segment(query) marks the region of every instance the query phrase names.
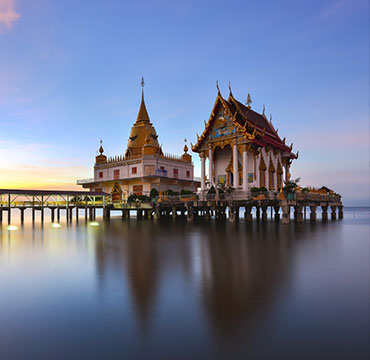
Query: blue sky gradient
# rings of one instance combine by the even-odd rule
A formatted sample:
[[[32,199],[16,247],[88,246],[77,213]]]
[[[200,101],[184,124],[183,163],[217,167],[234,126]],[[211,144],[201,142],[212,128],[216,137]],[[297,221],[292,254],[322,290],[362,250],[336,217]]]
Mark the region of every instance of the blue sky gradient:
[[[148,112],[166,152],[181,154],[185,137],[194,143],[212,109],[217,92],[214,84],[219,80],[221,91],[227,97],[229,80],[236,98],[244,101],[249,92],[252,96],[252,108],[261,113],[264,104],[280,134],[300,152],[300,157],[292,166],[292,177],[301,177],[302,185],[327,186],[341,193],[347,205],[369,205],[369,17],[368,0],[280,1],[142,1],[138,3],[114,0],[96,1],[76,0],[0,0],[0,187],[74,188],[76,179],[91,177],[94,158],[102,137],[106,155],[121,155],[126,147],[130,129],[137,116],[141,95],[140,78],[145,77],[145,96]],[[198,156],[194,154],[196,174],[200,173]]]

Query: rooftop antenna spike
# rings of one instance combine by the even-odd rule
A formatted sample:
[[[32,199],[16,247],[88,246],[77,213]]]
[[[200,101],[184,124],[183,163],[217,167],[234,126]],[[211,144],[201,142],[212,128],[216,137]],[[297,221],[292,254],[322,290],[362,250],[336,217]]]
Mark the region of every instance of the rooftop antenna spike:
[[[247,100],[246,99],[246,104],[249,110],[250,108],[251,110],[251,105],[252,101],[250,93],[248,93]]]
[[[144,98],[144,89],[145,81],[144,83],[144,78],[143,76],[141,80],[142,94],[142,98]]]

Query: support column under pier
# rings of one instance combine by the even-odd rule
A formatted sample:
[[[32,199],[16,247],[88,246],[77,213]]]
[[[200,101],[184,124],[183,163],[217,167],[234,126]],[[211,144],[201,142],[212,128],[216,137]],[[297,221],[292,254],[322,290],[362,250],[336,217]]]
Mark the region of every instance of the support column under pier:
[[[336,210],[337,207],[335,206],[331,206],[331,220],[336,220],[337,217]]]
[[[25,208],[19,208],[20,212],[21,225],[22,224],[24,223],[24,214]]]
[[[252,220],[252,214],[251,212],[252,208],[251,206],[247,206],[245,207],[245,211],[244,215],[245,221],[251,222]]]
[[[260,206],[256,206],[256,216],[257,220],[259,220],[261,215],[260,214]]]
[[[328,206],[321,206],[322,210],[322,219],[323,221],[327,221],[328,219]]]
[[[187,208],[187,221],[193,221],[194,219],[194,211],[193,206],[192,208],[191,206]]]
[[[316,221],[317,217],[316,211],[317,207],[318,206],[310,206],[310,221]]]
[[[302,223],[303,221],[303,206],[295,206],[295,218],[297,223]]]
[[[338,217],[339,219],[343,219],[343,206],[338,206]]]
[[[282,224],[289,224],[290,222],[290,206],[288,205],[283,205],[282,208],[283,215],[282,216]]]
[[[3,212],[1,207],[0,209],[0,225],[2,223],[3,217]]]
[[[265,222],[267,221],[267,206],[263,206],[261,207],[262,209],[262,221]]]
[[[280,213],[279,215],[280,206],[276,206],[272,207],[274,208],[274,218],[277,222],[280,218]]]

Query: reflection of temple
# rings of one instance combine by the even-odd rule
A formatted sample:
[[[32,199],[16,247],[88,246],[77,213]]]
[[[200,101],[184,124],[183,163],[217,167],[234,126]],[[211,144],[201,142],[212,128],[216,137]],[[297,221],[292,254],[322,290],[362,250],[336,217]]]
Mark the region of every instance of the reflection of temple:
[[[285,168],[285,180],[289,179],[289,167],[293,159],[297,159],[297,155],[292,152],[292,144],[289,148],[285,143],[285,138],[281,139],[271,121],[268,121],[264,113],[260,114],[251,109],[251,99],[249,93],[246,106],[235,99],[230,88],[230,94],[227,100],[223,98],[219,90],[211,115],[202,134],[198,138],[196,144],[192,146],[192,150],[198,153],[201,159],[201,187],[204,191],[206,187],[205,175],[206,171],[206,161],[208,157],[208,186],[222,185],[231,186],[246,193],[251,186],[265,187],[271,190],[279,190],[283,182],[283,174]]]
[[[133,193],[138,195],[145,194],[149,195],[150,191],[155,188],[158,192],[169,190],[179,192],[183,190],[197,191],[196,190],[200,183],[194,180],[192,156],[188,154],[188,148],[185,143],[183,156],[177,156],[169,154],[164,154],[158,140],[158,136],[154,127],[150,121],[144,100],[144,92],[142,92],[142,97],[139,111],[136,121],[132,127],[127,148],[124,154],[108,159],[101,144],[99,151],[101,153],[96,156],[94,171],[94,179],[88,180],[80,180],[77,183],[93,191],[102,191],[112,194],[113,200],[120,200],[128,195]],[[141,85],[144,86],[143,80]]]
[[[248,227],[241,224],[237,227],[224,226],[224,224],[202,222],[191,226],[190,231],[187,224],[172,222],[160,224],[149,222],[122,222],[118,220],[105,224],[100,236],[95,242],[96,263],[102,291],[114,278],[118,285],[125,289],[125,279],[140,328],[145,333],[153,319],[158,317],[157,308],[170,300],[167,295],[174,291],[179,292],[174,298],[183,300],[173,306],[179,309],[186,309],[185,303],[196,301],[203,309],[204,319],[215,333],[221,336],[245,331],[246,327],[254,326],[263,313],[268,310],[275,298],[275,294],[283,284],[289,272],[292,244],[311,234],[314,227],[304,228],[295,227],[277,228],[274,223],[262,224],[258,223]],[[153,306],[157,301],[161,301],[160,306]],[[173,287],[174,283],[182,285]]]

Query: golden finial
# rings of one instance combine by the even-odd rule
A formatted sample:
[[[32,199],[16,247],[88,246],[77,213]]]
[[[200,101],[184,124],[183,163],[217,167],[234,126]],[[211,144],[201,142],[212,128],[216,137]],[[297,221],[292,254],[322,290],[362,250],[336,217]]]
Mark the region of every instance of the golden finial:
[[[250,93],[248,93],[247,100],[246,99],[246,104],[249,109],[251,108],[251,105],[252,101]]]
[[[100,139],[100,146],[99,151],[101,155],[103,154],[104,150],[102,146],[102,142],[103,144],[102,139]]]
[[[184,140],[185,143],[184,148],[184,152],[187,153],[188,152],[188,148],[186,143],[187,141],[186,137]]]
[[[284,137],[282,141],[283,141],[284,145],[286,141],[286,137]]]
[[[262,115],[265,115],[265,104],[263,104],[263,108]]]
[[[269,122],[272,123],[272,114],[270,114],[270,117]]]
[[[298,160],[299,155],[299,151],[297,151],[296,157]]]
[[[197,135],[197,139],[199,142],[199,136],[197,132],[196,137]]]
[[[233,97],[233,95],[231,87],[231,81],[229,81],[229,87],[228,85],[229,88],[230,96]]]
[[[208,121],[204,120],[205,128],[207,126],[207,122]]]
[[[219,96],[220,95],[220,91],[218,83],[218,79],[216,82],[216,86],[218,91]]]

